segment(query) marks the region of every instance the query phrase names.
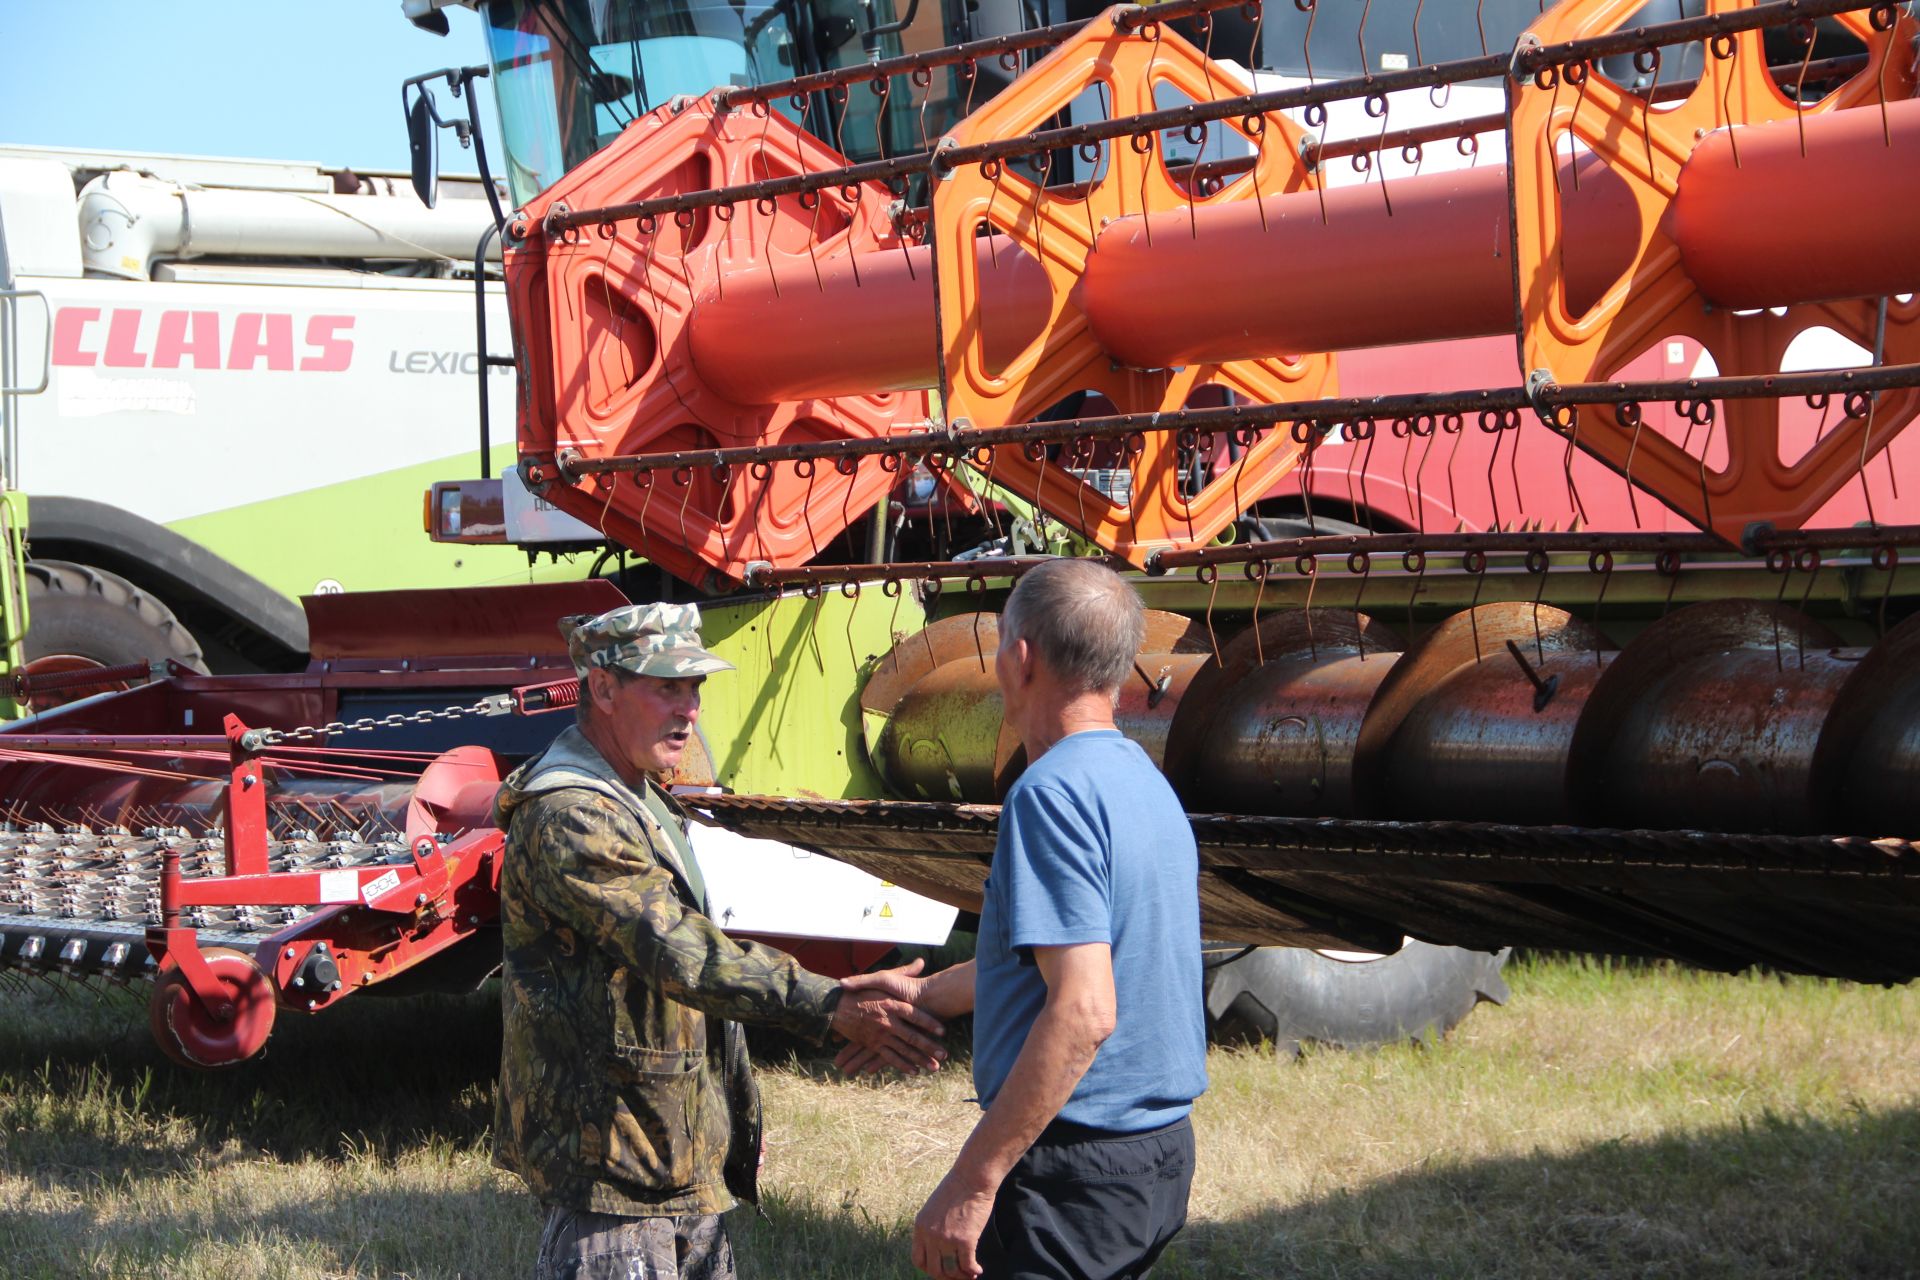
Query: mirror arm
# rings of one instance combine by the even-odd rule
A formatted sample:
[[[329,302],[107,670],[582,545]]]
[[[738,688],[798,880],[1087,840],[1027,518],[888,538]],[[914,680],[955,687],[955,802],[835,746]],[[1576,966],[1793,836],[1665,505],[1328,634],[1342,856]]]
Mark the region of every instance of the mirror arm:
[[[476,97],[470,92],[473,81],[491,76],[489,67],[479,65],[462,68],[445,68],[407,78],[401,85],[403,109],[411,117],[412,105],[407,97],[409,89],[417,89],[432,125],[437,128],[451,129],[463,148],[470,146],[474,150],[483,186],[497,230],[504,232],[506,218],[486,156]],[[441,116],[427,82],[443,78],[454,96],[466,100],[469,112],[465,118],[445,119]]]
[[[861,36],[863,48],[871,59],[878,60],[881,37],[905,31],[916,18],[920,0],[910,0],[905,15],[892,23],[870,27]]]
[[[489,77],[490,71],[486,66],[472,66],[462,70],[458,83],[451,82],[455,96],[466,96],[468,106],[467,129],[461,133],[462,144],[466,144],[469,132],[484,190],[490,205],[496,228],[503,236],[507,219],[496,190],[496,184],[490,170],[484,145],[477,100],[471,91],[472,80]]]

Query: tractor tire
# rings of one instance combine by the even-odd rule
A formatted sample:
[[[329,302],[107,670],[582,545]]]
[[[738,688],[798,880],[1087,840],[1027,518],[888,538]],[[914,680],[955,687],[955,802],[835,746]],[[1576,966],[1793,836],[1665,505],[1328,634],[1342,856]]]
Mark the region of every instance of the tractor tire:
[[[200,645],[166,605],[116,574],[89,566],[56,560],[35,560],[27,562],[28,631],[24,645],[29,670],[74,670],[88,665],[113,666],[135,662],[170,659],[203,674],[207,671]]]
[[[1228,1042],[1271,1041],[1279,1053],[1294,1057],[1307,1043],[1354,1049],[1411,1041],[1430,1043],[1445,1035],[1484,1000],[1503,1005],[1510,994],[1500,972],[1509,952],[1486,953],[1410,940],[1396,953],[1361,959],[1361,953],[1327,953],[1301,948],[1262,947],[1207,971],[1206,1004],[1215,1039]]]
[[[1371,532],[1367,527],[1348,521],[1322,515],[1310,521],[1305,516],[1275,515],[1261,516],[1251,511],[1242,515],[1236,523],[1239,541],[1248,542],[1302,538],[1314,536],[1343,536],[1360,537],[1369,536]]]

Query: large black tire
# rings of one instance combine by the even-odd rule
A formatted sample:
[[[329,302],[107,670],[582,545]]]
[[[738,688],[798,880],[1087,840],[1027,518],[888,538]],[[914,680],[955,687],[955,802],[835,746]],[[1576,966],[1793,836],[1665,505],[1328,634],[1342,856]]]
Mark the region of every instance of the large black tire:
[[[1482,1001],[1504,1004],[1510,993],[1500,973],[1508,952],[1486,953],[1408,940],[1399,952],[1370,959],[1341,959],[1309,949],[1267,947],[1225,962],[1207,971],[1207,1009],[1216,1038],[1228,1041],[1270,1040],[1281,1054],[1296,1055],[1306,1042],[1352,1049],[1409,1041],[1433,1042],[1459,1023]]]
[[[1272,515],[1262,516],[1248,511],[1237,522],[1242,541],[1263,541],[1323,536],[1368,536],[1371,530],[1359,524],[1322,515],[1310,521],[1306,516]]]
[[[102,666],[170,659],[201,673],[207,671],[200,645],[166,605],[116,574],[89,566],[56,560],[32,560],[25,567],[29,613],[25,652],[28,662],[67,657],[88,659]]]

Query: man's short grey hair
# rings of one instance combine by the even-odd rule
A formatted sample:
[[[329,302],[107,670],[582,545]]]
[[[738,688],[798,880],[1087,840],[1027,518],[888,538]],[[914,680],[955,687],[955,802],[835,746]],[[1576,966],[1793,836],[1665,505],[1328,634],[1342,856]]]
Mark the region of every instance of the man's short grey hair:
[[[1021,576],[1004,608],[999,625],[1001,645],[1026,639],[1052,672],[1077,691],[1097,690],[1116,693],[1127,676],[1144,639],[1145,612],[1138,594],[1121,576],[1096,559],[1062,558],[1040,565]]]

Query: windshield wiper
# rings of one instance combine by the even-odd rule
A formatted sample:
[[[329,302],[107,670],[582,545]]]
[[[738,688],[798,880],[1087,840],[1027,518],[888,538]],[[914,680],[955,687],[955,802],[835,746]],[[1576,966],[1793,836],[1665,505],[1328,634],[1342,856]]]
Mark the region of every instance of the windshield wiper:
[[[590,98],[596,103],[624,114],[626,118],[618,122],[623,126],[632,123],[636,116],[619,97],[601,98],[603,73],[593,63],[590,44],[583,39],[556,5],[535,3],[534,9],[564,58],[587,87]]]

